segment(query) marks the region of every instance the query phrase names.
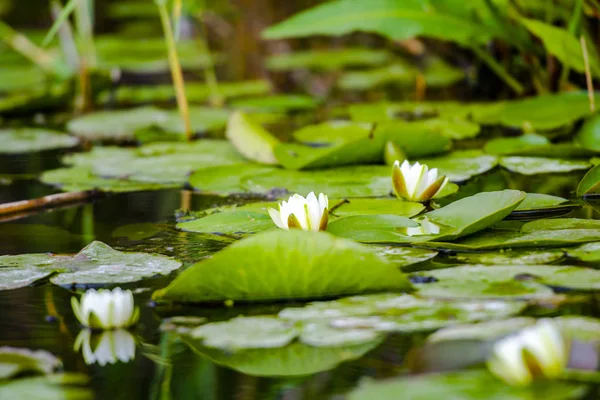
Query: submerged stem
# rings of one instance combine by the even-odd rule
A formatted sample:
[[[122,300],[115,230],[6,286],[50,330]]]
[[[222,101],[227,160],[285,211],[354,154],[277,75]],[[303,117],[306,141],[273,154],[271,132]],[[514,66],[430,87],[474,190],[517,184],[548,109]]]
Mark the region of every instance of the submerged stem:
[[[156,0],[155,2],[159,8],[159,12],[167,46],[169,62],[172,78],[175,89],[178,106],[182,118],[184,122],[186,138],[191,141],[192,135],[191,123],[189,116],[189,110],[188,103],[185,91],[184,81],[180,63],[177,54],[176,45],[168,12],[164,1]]]

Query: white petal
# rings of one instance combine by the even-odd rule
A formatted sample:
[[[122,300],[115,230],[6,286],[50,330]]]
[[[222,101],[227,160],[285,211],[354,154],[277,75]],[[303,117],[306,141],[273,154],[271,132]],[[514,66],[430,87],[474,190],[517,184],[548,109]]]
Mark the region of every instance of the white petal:
[[[564,340],[558,327],[549,319],[542,319],[534,326],[524,329],[521,334],[521,339],[524,348],[535,360],[538,366],[545,376],[550,377],[555,377],[561,374],[566,365],[567,359],[566,348]]]
[[[119,330],[112,331],[114,347],[115,347],[115,352],[117,359],[122,362],[126,362],[134,358],[135,358],[135,341],[132,335],[128,331],[121,329],[117,329]]]
[[[314,193],[315,192],[310,192],[306,199],[307,204],[308,208],[308,227],[310,230],[317,231],[319,230],[320,220],[321,220],[322,210],[319,202],[317,198]]]
[[[405,173],[403,172],[405,182],[408,196],[411,200],[412,199],[416,198],[416,193],[420,183],[422,175],[424,171],[424,167],[417,162],[410,169],[409,171]]]
[[[322,193],[320,193],[319,196],[319,202],[321,210],[321,216],[322,214],[324,209],[329,209],[328,196]]]
[[[281,218],[281,213],[273,208],[268,208],[268,211],[271,218],[276,225],[277,226],[282,229],[288,229],[287,223],[287,219],[284,223]]]
[[[525,362],[523,354],[523,349],[519,335],[512,335],[497,342],[494,346],[492,357],[488,360],[487,365],[490,371],[499,378],[512,385],[524,385],[530,382],[533,378]]]

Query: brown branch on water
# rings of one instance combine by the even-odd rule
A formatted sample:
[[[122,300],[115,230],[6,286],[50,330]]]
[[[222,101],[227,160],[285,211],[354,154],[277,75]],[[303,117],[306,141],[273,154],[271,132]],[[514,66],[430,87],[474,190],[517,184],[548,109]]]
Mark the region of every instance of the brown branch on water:
[[[102,192],[95,190],[88,190],[90,191],[71,192],[55,194],[33,199],[0,204],[0,215],[6,215],[20,213],[27,211],[63,206],[67,204],[85,201],[102,195]]]

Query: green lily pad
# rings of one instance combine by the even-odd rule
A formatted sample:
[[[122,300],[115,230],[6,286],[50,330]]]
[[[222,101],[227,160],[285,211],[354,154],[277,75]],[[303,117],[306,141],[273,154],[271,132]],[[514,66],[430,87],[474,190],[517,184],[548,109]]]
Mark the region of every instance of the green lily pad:
[[[407,228],[417,226],[399,218],[356,217],[337,220],[329,225],[328,231],[336,235],[366,242],[381,242],[400,243],[423,242],[430,240],[451,240],[480,231],[500,221],[510,214],[524,199],[526,195],[523,191],[506,190],[495,192],[484,192],[461,199],[439,209],[429,212],[414,220],[418,223],[431,223],[439,228],[439,233],[427,232],[411,236]]]
[[[159,275],[166,275],[181,267],[182,263],[172,258],[153,254],[120,252],[101,242],[94,241],[79,252],[76,256],[56,260],[56,266],[64,271],[50,279],[52,283],[59,285],[86,284],[108,284],[133,282]]]
[[[166,102],[174,100],[176,97],[175,90],[172,84],[154,84],[149,86],[119,86],[114,90],[102,92],[98,98],[101,103],[115,102],[120,105],[128,105],[146,103]],[[238,97],[267,94],[271,89],[270,82],[263,80],[252,80],[250,81],[228,82],[219,81],[217,91],[218,95],[226,99]],[[187,98],[190,103],[199,103],[210,99],[212,92],[211,87],[204,83],[194,82],[185,82],[185,89]]]
[[[5,399],[72,399],[85,400],[94,398],[92,391],[86,387],[89,379],[86,375],[80,374],[71,373],[67,374],[54,374],[36,377],[27,377],[6,381],[0,381],[0,398]]]
[[[447,176],[451,181],[456,182],[466,181],[472,177],[486,172],[494,168],[498,162],[496,156],[486,155],[479,151],[469,150],[463,150],[461,151],[455,151],[446,155],[433,158],[422,158],[418,160],[422,163],[426,165],[430,168],[438,168],[439,174]]]
[[[163,110],[149,106],[125,110],[109,111],[101,111],[85,115],[71,120],[67,125],[68,131],[79,137],[89,140],[124,141],[131,141],[136,140],[137,136],[147,130],[155,129],[162,132],[163,136],[172,135],[176,138],[183,138],[185,133],[185,126],[177,110]],[[230,113],[226,110],[195,106],[189,108],[190,120],[193,132],[202,132],[224,128]]]
[[[557,206],[567,201],[567,199],[560,197],[546,194],[532,193],[527,193],[526,197],[523,201],[514,211],[523,211],[538,210],[546,208],[553,207]]]
[[[430,260],[437,256],[438,252],[432,250],[415,248],[392,246],[373,246],[372,248],[379,254],[387,259],[398,267],[401,268]]]
[[[223,365],[250,376],[275,377],[286,377],[305,376],[333,369],[342,362],[357,359],[361,357],[379,345],[380,341],[373,341],[369,343],[351,346],[321,347],[313,347],[300,342],[294,342],[282,348],[241,350],[233,352],[203,347],[198,341],[189,339],[184,337],[184,341],[196,352],[202,356],[210,359],[219,365]]]
[[[525,306],[524,302],[485,301],[479,302],[443,301],[432,299],[425,299],[409,295],[387,294],[356,296],[328,302],[315,302],[299,308],[286,308],[279,313],[279,318],[300,323],[315,321],[328,321],[331,327],[340,330],[351,330],[362,329],[366,331],[385,332],[410,332],[430,330],[467,321],[472,321],[502,318],[519,313]]]
[[[347,396],[349,400],[397,400],[399,392],[404,397],[410,399],[435,399],[439,398],[467,400],[527,400],[534,399],[563,400],[581,398],[588,392],[588,387],[584,385],[557,381],[540,381],[526,387],[514,387],[506,384],[484,369],[438,374],[431,374],[420,376],[411,376],[398,379],[379,381],[365,381]]]
[[[79,140],[74,137],[54,131],[36,128],[17,128],[13,129],[6,129],[0,130],[0,139],[3,143],[0,149],[0,153],[8,154],[34,152],[53,149],[70,148],[79,145]]]
[[[280,143],[278,139],[272,135],[260,125],[255,122],[247,115],[238,111],[231,115],[227,125],[226,136],[236,149],[240,153],[246,158],[253,161],[264,164],[279,164],[274,152],[274,148]]]
[[[12,289],[25,286],[55,273],[49,280],[53,283],[59,285],[84,284],[108,284],[133,282],[158,275],[168,274],[182,266],[180,262],[168,257],[142,253],[125,253],[117,251],[102,242],[94,241],[74,256],[55,256],[47,254],[30,254],[7,256],[0,256],[0,290]]]
[[[585,262],[590,262],[594,263],[600,261],[600,243],[596,242],[591,243],[586,243],[576,247],[566,249],[568,257],[576,259]]]
[[[548,264],[561,260],[565,257],[565,253],[561,250],[539,250],[536,249],[532,250],[520,250],[496,252],[460,253],[456,255],[456,259],[461,262],[469,264],[504,265],[525,265]]]
[[[544,95],[516,100],[497,103],[490,107],[475,109],[472,116],[475,122],[487,125],[500,125],[520,129],[527,126],[539,131],[556,129],[565,126],[591,114],[588,95],[584,90]]]
[[[6,379],[10,379],[22,373],[49,374],[53,373],[62,366],[62,362],[50,353],[42,350],[33,351],[28,349],[9,347],[0,347],[0,381]]]
[[[388,122],[379,123],[375,131],[375,135],[383,135],[385,139],[393,142],[399,146],[407,155],[410,159],[431,156],[449,151],[452,146],[452,140],[441,132],[443,131],[434,125],[422,123],[416,123],[401,121],[392,121]],[[458,153],[459,157],[467,153]],[[484,159],[479,161],[485,163]]]
[[[105,192],[127,192],[157,190],[180,187],[181,185],[173,183],[160,183],[135,181],[124,179],[106,179],[93,175],[89,167],[81,166],[83,167],[61,168],[55,170],[45,171],[40,177],[40,181],[46,184],[60,188],[63,192],[75,192],[96,189]]]
[[[480,133],[481,129],[480,125],[471,121],[458,117],[447,117],[445,118],[432,118],[420,121],[411,122],[415,127],[422,126],[429,128],[445,137],[452,139],[459,140],[467,139],[476,137]]]
[[[169,286],[154,293],[153,299],[189,302],[236,300],[264,300],[308,298],[390,290],[410,290],[411,285],[400,271],[382,258],[361,245],[334,237],[324,232],[284,231],[277,230],[263,233],[238,241],[212,257],[190,267],[175,279]],[[370,265],[367,271],[364,265]]]
[[[284,71],[302,68],[323,71],[334,71],[353,66],[375,66],[387,63],[393,56],[385,50],[354,47],[348,47],[341,49],[313,50],[276,54],[269,56],[266,61],[266,67],[271,70],[278,71]]]
[[[453,340],[493,340],[512,333],[533,325],[536,323],[536,319],[531,317],[518,317],[510,319],[486,321],[470,324],[463,324],[446,327],[439,330],[427,337],[427,342],[432,343]]]
[[[228,350],[261,348],[272,348],[283,347],[289,344],[294,338],[298,336],[298,330],[291,323],[272,317],[239,317],[228,321],[205,324],[191,330],[187,333],[194,339],[202,339],[204,347],[219,348]]]
[[[235,99],[230,102],[230,106],[235,109],[252,110],[288,111],[293,110],[304,110],[313,109],[319,106],[320,102],[318,99],[309,96],[288,94],[290,95],[275,95],[256,97],[251,97],[240,99]]]
[[[527,298],[546,297],[552,295],[553,291],[548,285],[562,287],[575,290],[600,290],[600,271],[587,268],[567,266],[530,265],[524,266],[494,266],[467,265],[451,268],[446,268],[416,274],[434,277],[436,282],[415,285],[420,295],[430,297],[455,298]]]
[[[501,166],[511,171],[525,175],[535,175],[545,173],[563,173],[581,170],[585,170],[589,169],[591,165],[587,161],[573,160],[566,160],[554,158],[534,157],[529,157],[514,156],[501,158],[499,162]]]
[[[585,121],[581,128],[577,133],[574,139],[576,143],[582,147],[596,152],[600,151],[600,115],[593,115]]]
[[[312,169],[353,164],[368,164],[381,162],[383,155],[383,150],[386,138],[380,134],[373,134],[369,126],[357,126],[347,125],[337,129],[332,124],[322,124],[315,127],[312,136],[306,128],[298,132],[296,137],[300,137],[310,145],[295,143],[283,143],[275,148],[275,156],[284,167],[290,169]],[[324,137],[323,131],[329,127],[329,137]]]
[[[504,155],[521,154],[519,153],[530,148],[537,148],[541,146],[545,146],[550,144],[550,141],[544,136],[533,133],[529,133],[518,137],[502,138],[496,138],[489,141],[485,144],[484,149],[488,154]]]
[[[596,194],[600,193],[600,165],[596,165],[591,169],[587,172],[580,182],[577,187],[577,196],[580,197],[592,194]]]
[[[521,228],[521,232],[527,233],[531,233],[542,230],[552,230],[575,229],[600,229],[600,220],[573,218],[553,218],[551,219],[542,219],[526,223]]]
[[[272,173],[279,170],[275,168],[256,164],[234,164],[234,165],[200,168],[190,175],[189,180],[190,185],[202,192],[218,194],[232,194],[245,193],[249,190],[241,183],[245,178]]]
[[[268,214],[238,210],[233,211],[219,212],[197,219],[178,223],[176,227],[184,231],[200,233],[224,234],[239,235],[256,233],[275,228],[276,226]]]

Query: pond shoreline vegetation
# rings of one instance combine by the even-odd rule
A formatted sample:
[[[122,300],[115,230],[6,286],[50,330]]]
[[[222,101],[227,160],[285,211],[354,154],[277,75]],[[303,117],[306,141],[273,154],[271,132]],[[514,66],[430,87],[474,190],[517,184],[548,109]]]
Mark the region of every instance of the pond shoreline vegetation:
[[[530,1],[526,0],[309,0],[297,3],[155,0],[153,5],[137,1],[51,0],[43,23],[36,22],[30,1],[0,5],[0,301],[0,342],[0,398],[114,398],[118,390],[133,398],[289,398],[408,399],[583,399],[598,391],[600,320],[596,305],[600,284],[600,124],[596,100],[600,66],[600,4],[595,0]]]

